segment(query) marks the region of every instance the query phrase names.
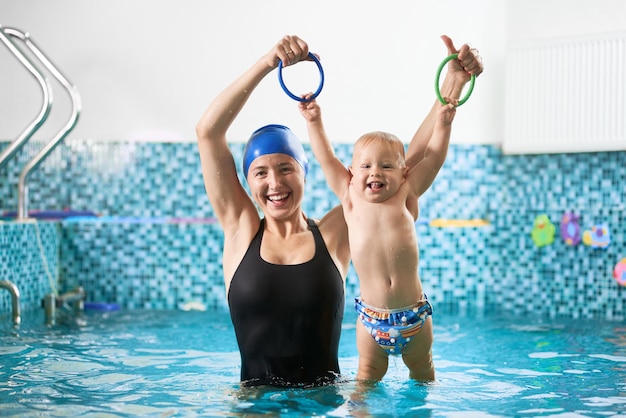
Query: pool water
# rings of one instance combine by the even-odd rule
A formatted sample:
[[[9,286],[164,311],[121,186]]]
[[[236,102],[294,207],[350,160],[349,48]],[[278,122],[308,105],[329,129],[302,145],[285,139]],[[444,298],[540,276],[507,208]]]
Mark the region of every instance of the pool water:
[[[370,416],[393,417],[421,416],[436,417],[478,416],[505,417],[565,417],[626,416],[626,324],[586,320],[543,320],[519,317],[473,317],[439,314],[435,318],[435,344],[433,348],[437,377],[435,383],[423,384],[408,379],[401,359],[392,358],[388,372],[382,382],[366,387],[355,383],[357,362],[353,313],[347,311],[340,349],[341,380],[333,385],[305,389],[243,388],[239,386],[239,357],[234,334],[227,312],[139,311],[88,312],[79,320],[70,317],[51,327],[44,326],[43,312],[28,313],[19,329],[11,327],[8,318],[0,325],[0,416],[98,416],[115,417],[138,416],[252,416],[264,414],[276,416]]]

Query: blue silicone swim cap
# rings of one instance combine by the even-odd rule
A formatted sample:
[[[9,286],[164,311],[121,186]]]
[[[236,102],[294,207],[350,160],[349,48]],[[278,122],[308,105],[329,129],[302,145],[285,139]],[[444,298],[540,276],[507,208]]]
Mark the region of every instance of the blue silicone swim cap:
[[[252,162],[257,158],[264,155],[278,153],[287,155],[295,159],[302,167],[306,176],[308,169],[308,160],[301,142],[289,128],[285,126],[276,124],[272,124],[260,128],[253,133],[248,141],[244,150],[243,161],[243,168],[244,174],[247,178],[249,168]]]

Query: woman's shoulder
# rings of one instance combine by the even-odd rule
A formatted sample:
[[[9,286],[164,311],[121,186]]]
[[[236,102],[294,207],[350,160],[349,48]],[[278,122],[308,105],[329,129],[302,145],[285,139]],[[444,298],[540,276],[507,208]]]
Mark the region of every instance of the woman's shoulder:
[[[340,204],[329,211],[326,215],[316,222],[326,246],[330,254],[344,278],[347,272],[350,256],[348,241],[348,229],[343,215],[343,211]]]
[[[340,204],[332,209],[320,219],[314,219],[314,221],[320,230],[326,242],[330,239],[337,240],[347,239],[347,226],[344,218],[342,206]]]
[[[338,223],[345,223],[343,213],[343,209],[341,205],[337,205],[328,212],[320,219],[314,218],[310,218],[320,227],[327,225],[332,225]]]

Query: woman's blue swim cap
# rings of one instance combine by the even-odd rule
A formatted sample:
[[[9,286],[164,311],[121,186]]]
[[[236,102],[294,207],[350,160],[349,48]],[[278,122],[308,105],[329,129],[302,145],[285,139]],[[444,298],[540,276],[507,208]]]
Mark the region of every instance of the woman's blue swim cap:
[[[272,124],[260,128],[253,133],[248,141],[244,150],[243,161],[243,169],[245,177],[247,178],[249,168],[252,162],[257,158],[264,155],[278,153],[287,155],[295,159],[302,167],[306,176],[308,169],[308,161],[303,147],[300,141],[290,129],[285,126],[276,124]]]

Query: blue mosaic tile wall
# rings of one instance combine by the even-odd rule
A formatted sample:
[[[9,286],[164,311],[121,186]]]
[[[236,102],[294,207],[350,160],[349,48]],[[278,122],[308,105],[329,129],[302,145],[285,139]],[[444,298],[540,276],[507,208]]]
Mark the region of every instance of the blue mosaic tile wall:
[[[43,209],[89,211],[106,216],[147,217],[212,217],[212,210],[205,196],[196,144],[95,142],[91,141],[67,141],[57,147],[43,163],[29,175],[29,210]],[[16,211],[18,197],[17,186],[21,168],[39,151],[41,145],[29,142],[5,168],[0,170],[0,211]]]
[[[0,280],[8,280],[16,285],[19,290],[21,310],[32,309],[40,306],[40,302],[44,295],[52,292],[53,286],[57,286],[59,262],[59,224],[55,222],[40,222],[38,223],[0,223]],[[11,312],[12,306],[9,292],[0,288],[0,318]]]
[[[85,288],[90,301],[113,302],[130,309],[137,308],[170,309],[179,307],[188,302],[202,302],[207,308],[220,309],[226,308],[222,269],[222,249],[223,233],[218,224],[180,221],[175,222],[134,219],[119,219],[103,221],[80,220],[63,222],[61,241],[61,274],[64,286],[69,289],[81,284]]]
[[[550,316],[595,317],[626,319],[626,287],[619,286],[612,276],[613,266],[626,255],[626,152],[506,156],[496,147],[487,145],[452,145],[445,165],[430,190],[423,196],[417,228],[421,254],[420,275],[436,308],[446,311],[501,310]],[[61,287],[68,289],[78,284],[86,287],[89,300],[116,303],[129,308],[175,308],[188,301],[200,301],[211,307],[226,307],[221,271],[221,228],[206,221],[214,216],[205,194],[195,143],[132,143],[71,140],[61,145],[30,177],[29,209],[88,210],[104,216],[95,222],[59,222],[57,235],[47,235],[47,248],[60,248],[57,260]],[[578,213],[583,230],[601,222],[608,224],[613,240],[607,249],[567,245],[557,236],[560,219],[565,211]],[[37,144],[28,145],[0,173],[0,212],[17,208],[17,181],[20,167],[37,152]],[[325,185],[318,165],[310,165],[304,209],[310,217],[320,217],[338,202]],[[18,242],[4,238],[8,227],[20,229],[10,222],[0,225],[3,237],[1,274],[17,280],[24,265],[38,260],[23,261]],[[558,230],[554,244],[537,248],[530,236],[536,215],[547,214]],[[488,227],[440,228],[428,225],[434,219],[485,219]],[[33,293],[45,294],[47,280],[35,266],[23,273],[33,281]],[[356,277],[351,270],[347,280],[347,300],[359,293]],[[339,143],[336,152],[346,164],[350,159],[352,146]],[[0,313],[9,311],[8,295],[0,295]],[[231,144],[236,161],[240,161],[244,144]]]

